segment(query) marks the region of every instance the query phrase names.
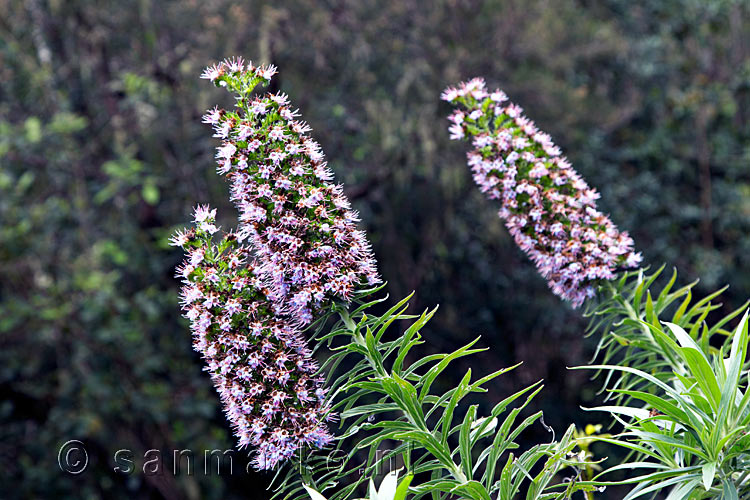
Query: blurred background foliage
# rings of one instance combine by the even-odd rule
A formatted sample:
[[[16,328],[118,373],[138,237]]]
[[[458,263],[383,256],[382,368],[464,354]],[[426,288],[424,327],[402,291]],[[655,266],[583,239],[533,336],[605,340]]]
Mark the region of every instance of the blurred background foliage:
[[[507,235],[493,205],[475,189],[464,161],[465,146],[449,142],[444,118],[449,109],[437,99],[444,86],[484,74],[492,86],[500,86],[561,145],[578,170],[603,193],[600,204],[621,228],[630,230],[648,262],[678,266],[683,280],[701,277],[701,292],[730,283],[726,307],[739,306],[750,291],[750,5],[740,0],[392,0],[270,1],[182,0],[0,0],[0,480],[3,497],[110,498],[260,498],[269,477],[235,472],[232,477],[134,474],[125,477],[113,472],[112,454],[127,447],[138,457],[150,449],[162,449],[169,470],[172,450],[230,448],[233,442],[198,356],[192,352],[187,324],[179,318],[173,269],[181,255],[166,244],[167,235],[186,222],[195,202],[211,202],[227,227],[234,216],[224,183],[213,171],[213,137],[199,116],[216,102],[231,105],[223,94],[197,78],[204,65],[237,54],[281,67],[273,88],[287,92],[309,122],[362,217],[394,299],[417,289],[416,309],[440,303],[426,349],[449,350],[480,334],[491,350],[481,357],[483,373],[523,360],[526,365],[499,380],[485,397],[486,405],[540,377],[548,384],[537,401],[559,434],[569,422],[591,423],[577,406],[592,403],[597,385],[564,367],[585,363],[593,347],[582,339],[583,319],[556,299]],[[89,471],[76,477],[63,474],[57,466],[57,447],[73,438],[86,442],[91,462]],[[541,426],[524,438],[534,443],[550,437]]]

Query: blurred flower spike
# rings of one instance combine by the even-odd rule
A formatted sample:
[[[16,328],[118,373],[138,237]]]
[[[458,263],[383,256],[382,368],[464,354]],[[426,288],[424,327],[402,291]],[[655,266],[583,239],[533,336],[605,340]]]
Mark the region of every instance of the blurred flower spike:
[[[529,255],[555,294],[571,302],[574,308],[580,306],[585,299],[594,296],[597,282],[615,278],[618,268],[634,268],[641,262],[641,254],[633,251],[633,241],[626,232],[620,232],[607,216],[597,210],[596,205],[599,193],[588,185],[571,166],[549,135],[539,130],[518,105],[511,103],[502,90],[488,91],[483,79],[475,78],[456,87],[448,87],[440,97],[458,107],[449,117],[451,139],[470,139],[474,148],[466,155],[475,181],[488,198],[502,202],[499,213],[518,246]]]

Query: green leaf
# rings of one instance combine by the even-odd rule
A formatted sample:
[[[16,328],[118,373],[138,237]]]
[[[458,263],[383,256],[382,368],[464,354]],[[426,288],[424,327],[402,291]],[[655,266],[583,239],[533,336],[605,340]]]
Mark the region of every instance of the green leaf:
[[[449,470],[454,468],[455,466],[448,449],[447,451],[442,444],[429,432],[414,430],[416,431],[412,431],[395,434],[393,438],[406,441],[410,440],[422,446],[428,451]]]
[[[720,399],[721,401],[721,391],[717,379],[705,354],[697,343],[680,326],[667,322],[665,323],[675,336],[677,340],[682,347],[679,351],[683,358],[686,362],[704,394],[711,403],[714,410],[718,410]]]
[[[472,462],[470,438],[472,426],[475,420],[477,409],[477,405],[473,405],[469,407],[463,422],[460,428],[459,437],[459,453],[461,460],[461,466],[466,477],[472,477]]]
[[[674,323],[678,323],[682,317],[686,310],[692,298],[692,293],[688,290],[685,298],[673,316],[672,321]]]
[[[448,366],[450,362],[458,358],[475,353],[481,352],[487,349],[471,350],[471,347],[477,343],[480,338],[478,337],[473,341],[450,354],[444,358],[437,364],[430,369],[424,376],[422,381],[419,398],[421,402],[428,393],[433,382],[440,373]]]
[[[473,422],[471,426],[470,440],[473,443],[480,439],[489,435],[494,431],[498,423],[498,419],[495,417],[483,417]]]
[[[700,480],[694,479],[693,480],[685,482],[679,485],[672,489],[666,499],[667,500],[688,500],[695,489],[700,484]]]
[[[452,489],[450,492],[458,495],[465,496],[474,500],[492,500],[489,494],[482,484],[475,480],[471,480],[461,484]]]
[[[413,474],[408,474],[402,479],[397,488],[393,500],[405,500],[409,490],[409,487],[414,477]]]
[[[710,489],[715,477],[716,469],[716,462],[710,462],[702,465],[702,482],[705,489],[707,491]]]
[[[726,478],[722,481],[722,500],[739,500],[739,495],[735,485],[730,479]]]
[[[632,500],[640,497],[648,493],[657,491],[661,491],[670,486],[681,483],[687,483],[686,489],[693,489],[699,482],[699,481],[694,474],[687,475],[683,473],[641,489],[636,488],[629,493],[623,500]],[[686,496],[682,496],[679,500],[684,500]]]
[[[691,348],[681,348],[680,351],[688,366],[692,375],[714,411],[718,410],[720,406],[721,396],[721,390],[717,378],[708,362],[702,352]]]
[[[465,395],[467,393],[471,377],[471,369],[469,369],[459,384],[444,411],[440,420],[440,424],[442,432],[442,442],[447,443],[448,438],[453,418],[453,414],[458,403]]]
[[[658,396],[640,391],[618,390],[614,390],[614,392],[628,395],[645,402],[655,409],[664,414],[675,419],[676,421],[701,425],[701,420],[693,421],[692,418],[688,414],[672,403]]]

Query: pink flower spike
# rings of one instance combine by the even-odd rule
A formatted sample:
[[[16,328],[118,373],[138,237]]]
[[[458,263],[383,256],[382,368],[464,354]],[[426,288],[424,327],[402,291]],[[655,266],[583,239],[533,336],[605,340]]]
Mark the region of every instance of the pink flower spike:
[[[184,314],[191,322],[194,349],[202,355],[208,372],[220,397],[224,411],[234,430],[239,448],[252,447],[255,451],[254,463],[257,468],[270,469],[287,460],[303,445],[326,446],[332,439],[325,423],[331,414],[326,398],[312,398],[311,394],[325,394],[322,377],[317,374],[317,366],[299,331],[284,318],[273,313],[274,306],[258,287],[257,264],[246,261],[251,249],[241,244],[234,233],[227,234],[219,244],[214,244],[211,232],[201,228],[215,220],[216,211],[204,205],[195,209],[196,228],[187,232],[179,231],[172,239],[183,241],[186,234],[195,233],[194,243],[198,245],[189,250],[178,274],[185,278],[181,294],[181,306]]]
[[[298,113],[289,111],[289,98],[283,93],[266,94],[250,98],[238,105],[236,111],[214,110],[208,119],[224,140],[217,152],[218,172],[231,181],[231,198],[241,214],[238,235],[247,236],[255,250],[259,265],[257,272],[276,310],[288,316],[294,324],[304,325],[311,322],[318,311],[333,300],[349,301],[356,288],[378,283],[377,267],[369,245],[357,228],[358,217],[351,207],[340,186],[333,183],[333,177],[319,144],[306,134],[312,129],[305,122],[289,119]],[[272,65],[225,75],[230,88],[237,88],[247,81],[269,80],[277,71]],[[475,92],[484,90],[483,83],[478,79],[470,88]],[[456,132],[463,132],[457,125]]]
[[[571,167],[549,135],[538,131],[534,123],[524,116],[521,106],[507,102],[507,96],[500,89],[487,94],[483,79],[474,79],[459,85],[458,90],[450,87],[441,95],[458,106],[451,116],[450,139],[470,139],[475,149],[466,154],[476,184],[490,199],[501,199],[502,206],[499,213],[518,246],[530,256],[554,293],[569,301],[576,307],[594,294],[598,281],[614,279],[617,268],[634,268],[641,262],[641,254],[633,251],[633,241],[624,233],[620,233],[608,217],[596,210],[595,202],[599,196]],[[481,119],[485,109],[493,109],[499,121],[489,120],[485,125]],[[467,115],[471,125],[464,120]]]
[[[213,82],[220,77],[223,73],[223,64],[220,64],[207,67],[201,75],[200,77],[203,79],[207,79]]]

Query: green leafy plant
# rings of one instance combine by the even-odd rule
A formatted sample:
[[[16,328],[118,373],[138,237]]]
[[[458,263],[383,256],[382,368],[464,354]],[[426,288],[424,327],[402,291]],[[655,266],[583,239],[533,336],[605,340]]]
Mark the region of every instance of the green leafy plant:
[[[593,369],[605,373],[605,388],[613,404],[593,409],[611,413],[625,429],[620,435],[598,439],[626,448],[632,452],[631,459],[600,474],[597,480],[617,470],[635,468],[648,469],[652,472],[628,479],[618,484],[634,484],[626,500],[669,489],[669,499],[730,499],[747,498],[750,493],[750,398],[747,364],[748,334],[747,311],[733,333],[724,327],[745,309],[734,310],[709,326],[705,317],[721,306],[711,302],[720,291],[693,303],[691,289],[694,283],[672,292],[676,272],[653,300],[650,289],[661,270],[648,276],[641,272],[625,276],[617,283],[605,287],[601,294],[609,297],[594,308],[591,332],[601,332],[600,350],[606,363],[580,368]],[[674,303],[671,321],[660,320]],[[716,334],[721,341],[717,348],[712,340]]]
[[[325,346],[333,352],[321,368],[328,373],[334,411],[340,412],[341,424],[335,450],[326,457],[319,454],[298,460],[285,474],[279,473],[275,498],[306,498],[306,485],[327,494],[330,500],[342,500],[354,494],[359,485],[394,460],[399,460],[414,477],[408,491],[417,499],[430,495],[432,499],[463,498],[486,500],[494,497],[508,499],[521,495],[526,499],[563,498],[582,488],[593,489],[588,485],[554,483],[562,468],[582,465],[575,452],[574,426],[570,427],[558,442],[537,445],[528,450],[516,453],[516,439],[522,431],[542,419],[542,411],[521,419],[521,413],[542,388],[540,381],[501,400],[483,417],[478,406],[461,404],[469,394],[486,392],[485,384],[517,366],[502,369],[473,381],[470,368],[458,385],[446,391],[434,391],[433,384],[456,360],[485,350],[474,348],[479,338],[452,353],[417,357],[413,363],[407,362],[413,349],[424,342],[420,332],[436,312],[435,308],[417,316],[406,315],[409,295],[380,316],[368,315],[365,311],[385,299],[361,303],[351,312],[340,306],[335,308],[339,318],[331,331],[317,335],[319,348]],[[395,321],[411,321],[404,333],[389,340]],[[317,330],[325,331],[321,322]],[[364,465],[358,462],[364,456]]]
[[[615,364],[647,371],[657,377],[670,377],[670,372],[679,359],[671,351],[661,336],[653,334],[652,328],[661,328],[661,321],[668,321],[685,330],[707,354],[716,354],[720,350],[711,344],[725,345],[726,339],[731,339],[731,331],[725,327],[750,305],[750,301],[717,320],[709,327],[705,321],[709,314],[721,308],[723,304],[712,302],[724,292],[724,288],[698,300],[694,300],[693,291],[697,281],[674,290],[678,272],[673,272],[666,284],[660,286],[659,279],[664,270],[664,266],[649,274],[644,270],[623,273],[618,280],[605,282],[600,287],[597,303],[591,305],[585,314],[592,319],[586,332],[588,336],[599,336],[595,358],[601,359],[601,364]],[[646,383],[627,371],[606,370],[603,389],[629,389]],[[625,394],[610,391],[607,396],[621,402],[630,398]],[[675,340],[674,336],[668,332],[670,337]]]

